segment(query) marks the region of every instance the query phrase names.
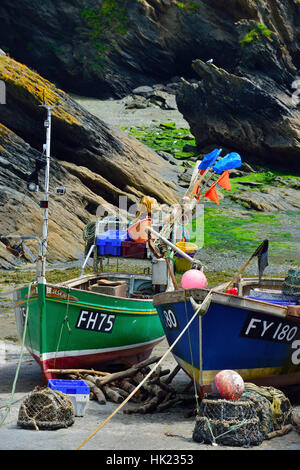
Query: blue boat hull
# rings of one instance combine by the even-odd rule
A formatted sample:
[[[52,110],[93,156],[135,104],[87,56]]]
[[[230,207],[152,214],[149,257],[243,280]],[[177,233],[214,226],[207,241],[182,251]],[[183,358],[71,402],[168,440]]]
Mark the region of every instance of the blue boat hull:
[[[300,318],[287,316],[287,307],[267,305],[262,302],[219,293],[213,296],[208,311],[202,316],[201,325],[202,334],[200,338],[199,315],[195,318],[188,329],[174,346],[172,352],[177,362],[189,376],[195,378],[196,382],[204,386],[211,384],[218,371],[227,369],[236,370],[245,380],[264,385],[274,385],[294,383],[300,383]],[[190,294],[202,301],[208,291],[200,290],[174,292],[156,295],[153,302],[158,311],[169,345],[173,344],[195,313],[189,298]],[[200,363],[202,365],[200,376]],[[202,347],[200,352],[200,343]]]

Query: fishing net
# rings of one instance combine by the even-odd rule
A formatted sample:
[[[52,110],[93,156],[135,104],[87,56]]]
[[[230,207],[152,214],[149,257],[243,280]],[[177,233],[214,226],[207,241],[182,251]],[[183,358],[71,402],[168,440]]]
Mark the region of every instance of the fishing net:
[[[283,294],[287,295],[291,295],[300,296],[300,268],[290,268],[282,286],[282,290]]]
[[[217,444],[231,446],[249,447],[261,444],[264,439],[269,438],[270,434],[280,430],[284,425],[292,423],[292,408],[289,401],[282,392],[270,387],[258,387],[252,384],[245,383],[245,391],[239,400],[207,399],[202,400],[196,422],[193,435],[193,439],[197,442],[208,444]]]
[[[74,423],[74,410],[72,402],[67,395],[62,393],[62,392],[45,387],[46,388],[35,388],[23,401],[20,407],[17,424],[23,428],[34,429],[53,430],[55,429],[66,428]]]
[[[263,440],[263,436],[260,430],[259,419],[255,412],[255,408],[250,400],[231,401],[220,399],[204,399],[201,403],[198,416],[196,418],[196,422],[193,436],[193,440],[200,443],[211,444],[218,444],[230,446],[250,446],[259,445]]]
[[[259,387],[250,383],[245,383],[245,391],[243,395],[243,399],[250,399],[254,405],[260,421],[260,428],[265,437],[269,434],[275,431],[279,431],[284,426],[292,423],[292,413],[293,409],[289,400],[282,391],[272,387]]]

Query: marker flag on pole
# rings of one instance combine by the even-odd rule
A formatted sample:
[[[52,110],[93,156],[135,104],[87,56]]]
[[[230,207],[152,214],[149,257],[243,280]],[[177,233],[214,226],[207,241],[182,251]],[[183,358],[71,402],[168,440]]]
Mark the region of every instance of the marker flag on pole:
[[[236,168],[241,166],[242,165],[242,161],[240,155],[237,153],[233,152],[228,154],[223,158],[217,162],[213,168],[214,172],[218,174],[222,174],[224,171]]]
[[[223,172],[223,173],[217,181],[216,184],[222,187],[226,190],[231,191],[231,187],[229,177],[229,171],[227,170]]]
[[[216,188],[216,183],[214,183],[210,189],[206,192],[205,197],[209,199],[219,205],[219,200]]]
[[[253,253],[253,257],[257,256],[258,258],[258,266],[259,280],[261,280],[261,278],[265,269],[268,265],[268,255],[269,241],[266,239],[258,248],[254,254]]]
[[[201,174],[202,174],[215,163],[222,151],[222,149],[215,149],[215,150],[204,156],[204,157],[198,168]]]

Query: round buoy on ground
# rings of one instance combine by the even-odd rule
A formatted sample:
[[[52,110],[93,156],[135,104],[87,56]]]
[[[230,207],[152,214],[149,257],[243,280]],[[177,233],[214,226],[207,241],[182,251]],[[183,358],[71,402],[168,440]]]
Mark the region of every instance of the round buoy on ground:
[[[223,370],[216,375],[212,384],[212,391],[223,398],[231,400],[236,400],[240,398],[244,391],[244,382],[242,377],[236,372],[232,370]]]
[[[194,289],[198,288],[201,289],[206,288],[207,284],[207,280],[206,277],[202,271],[194,269],[188,270],[190,271],[185,272],[181,279],[181,287],[184,289]]]

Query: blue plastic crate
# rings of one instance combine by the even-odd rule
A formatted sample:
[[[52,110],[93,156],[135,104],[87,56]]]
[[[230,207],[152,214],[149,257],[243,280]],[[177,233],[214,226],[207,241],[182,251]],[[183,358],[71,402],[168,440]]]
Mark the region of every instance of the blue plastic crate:
[[[112,254],[112,242],[109,240],[97,240],[98,252],[99,255],[108,255]]]
[[[111,245],[111,254],[115,256],[121,256],[122,252],[122,241],[118,240],[112,240]]]
[[[113,240],[120,241],[124,241],[128,239],[129,238],[128,233],[127,231],[122,231],[108,230],[97,235],[96,240],[97,245],[98,243],[99,242],[105,240],[111,241]]]
[[[96,238],[96,243],[98,247],[98,255],[104,255],[121,256],[122,252],[122,241],[128,240],[128,235],[127,231],[116,231],[110,230],[99,234]]]
[[[89,395],[90,391],[90,387],[87,385],[85,381],[81,380],[75,380],[53,379],[49,379],[48,382],[48,387],[52,389],[53,390],[57,390],[68,395],[73,395],[77,394],[84,395]]]

